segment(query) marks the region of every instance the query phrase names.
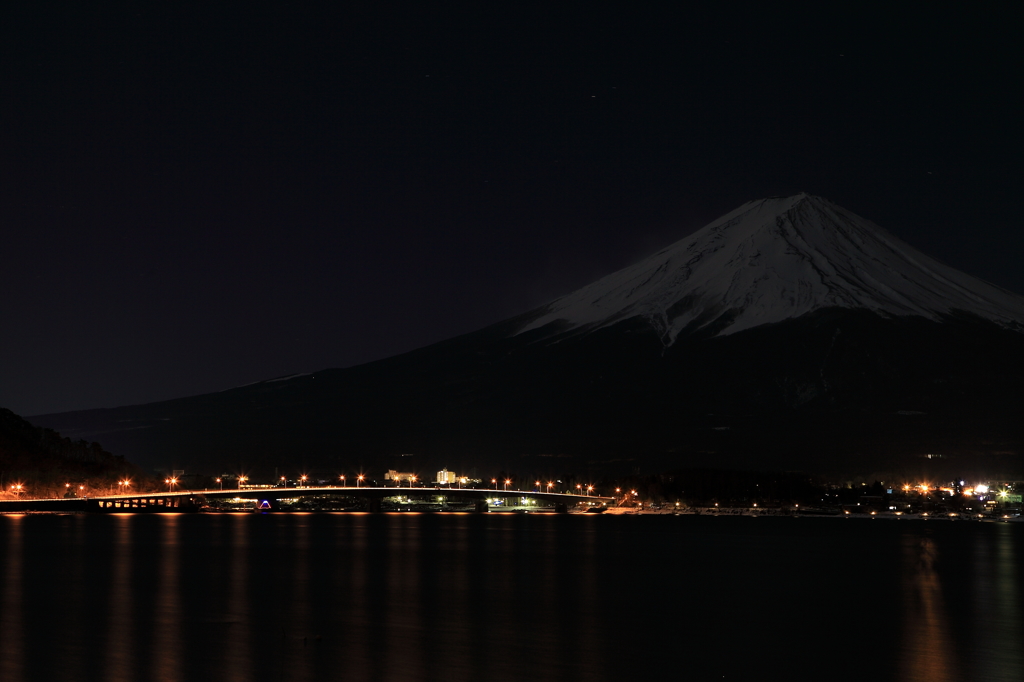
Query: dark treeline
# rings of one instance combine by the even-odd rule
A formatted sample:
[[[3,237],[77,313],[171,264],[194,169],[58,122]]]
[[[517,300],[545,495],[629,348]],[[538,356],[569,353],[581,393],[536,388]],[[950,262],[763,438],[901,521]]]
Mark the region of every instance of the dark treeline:
[[[35,426],[9,410],[0,408],[0,483],[3,491],[9,493],[13,484],[22,482],[26,487],[25,494],[33,496],[50,496],[63,493],[67,483],[87,483],[91,487],[108,485],[120,477],[140,478],[140,472],[121,457],[104,450],[99,443],[82,440],[74,441],[50,429]]]

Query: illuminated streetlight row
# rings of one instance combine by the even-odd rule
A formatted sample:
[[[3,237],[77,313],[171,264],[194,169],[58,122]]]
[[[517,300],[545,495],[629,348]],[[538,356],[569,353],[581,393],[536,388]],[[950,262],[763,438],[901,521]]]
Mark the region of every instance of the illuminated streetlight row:
[[[128,494],[133,482],[129,477],[117,481],[119,494]],[[170,476],[164,479],[168,492],[173,492],[180,483],[178,476]],[[585,490],[588,497],[594,492],[594,485],[576,484],[578,494],[582,495]],[[10,492],[19,495],[26,490],[23,482],[10,485]],[[239,474],[236,478],[238,489],[242,489],[249,480],[248,476]],[[357,474],[356,479],[356,488],[360,487],[366,479],[366,474]],[[419,480],[418,476],[410,474],[407,478],[411,489]],[[512,478],[506,478],[501,481],[504,491],[508,491],[512,482]],[[304,487],[309,478],[307,474],[301,474],[298,480],[300,487]],[[457,479],[460,490],[469,482],[469,478],[464,476]],[[218,484],[219,490],[224,490],[224,477],[217,477],[213,480]],[[347,477],[343,474],[338,476],[342,487],[346,487]],[[549,494],[556,484],[550,481],[546,483],[546,490]],[[492,478],[491,482],[497,491],[499,480],[496,478]],[[281,476],[280,481],[286,488],[288,482],[287,477]],[[541,490],[542,482],[538,480],[535,484],[539,493]],[[79,484],[78,489],[80,494],[84,492],[85,486]],[[400,476],[396,481],[396,486],[400,486],[402,481]],[[64,487],[70,491],[72,484],[66,483]],[[617,487],[616,494],[621,491]]]

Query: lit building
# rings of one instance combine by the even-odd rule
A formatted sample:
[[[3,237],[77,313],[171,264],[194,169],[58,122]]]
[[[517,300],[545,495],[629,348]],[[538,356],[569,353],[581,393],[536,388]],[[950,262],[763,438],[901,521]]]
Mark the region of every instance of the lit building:
[[[395,470],[388,470],[385,474],[385,480],[401,482],[410,482],[415,476],[415,474],[410,472],[399,472]]]
[[[441,484],[453,484],[458,482],[458,478],[454,472],[450,472],[446,468],[437,473],[436,483]]]

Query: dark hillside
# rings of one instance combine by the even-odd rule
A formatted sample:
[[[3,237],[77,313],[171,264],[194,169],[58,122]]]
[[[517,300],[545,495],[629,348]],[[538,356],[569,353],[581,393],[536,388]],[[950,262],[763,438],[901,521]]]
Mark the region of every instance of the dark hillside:
[[[64,493],[67,482],[87,482],[97,485],[104,485],[126,475],[137,477],[137,468],[126,463],[123,457],[114,455],[104,450],[99,443],[82,440],[73,441],[48,428],[37,427],[9,410],[0,408],[0,469],[4,492],[9,494],[12,483],[21,482],[26,486],[26,494],[34,496],[47,496]]]
[[[414,453],[418,471],[496,467],[512,470],[663,470],[676,467],[777,468],[820,472],[912,469],[925,454],[940,454],[953,468],[1020,469],[1024,399],[1018,388],[1024,381],[1024,335],[978,320],[885,319],[865,311],[833,309],[723,337],[683,336],[667,349],[652,330],[636,318],[595,332],[539,330],[510,338],[504,324],[378,362],[162,403],[39,417],[36,421],[79,436],[100,438],[144,466],[220,472],[234,468],[315,467],[345,471],[360,467],[387,468],[398,453]]]

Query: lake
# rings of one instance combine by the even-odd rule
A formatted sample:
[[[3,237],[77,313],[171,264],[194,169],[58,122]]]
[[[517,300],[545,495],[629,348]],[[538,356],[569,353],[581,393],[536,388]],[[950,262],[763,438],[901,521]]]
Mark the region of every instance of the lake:
[[[207,680],[750,680],[1024,680],[1024,524],[854,519],[503,514],[224,513],[218,514],[0,515],[0,680],[182,681]]]

